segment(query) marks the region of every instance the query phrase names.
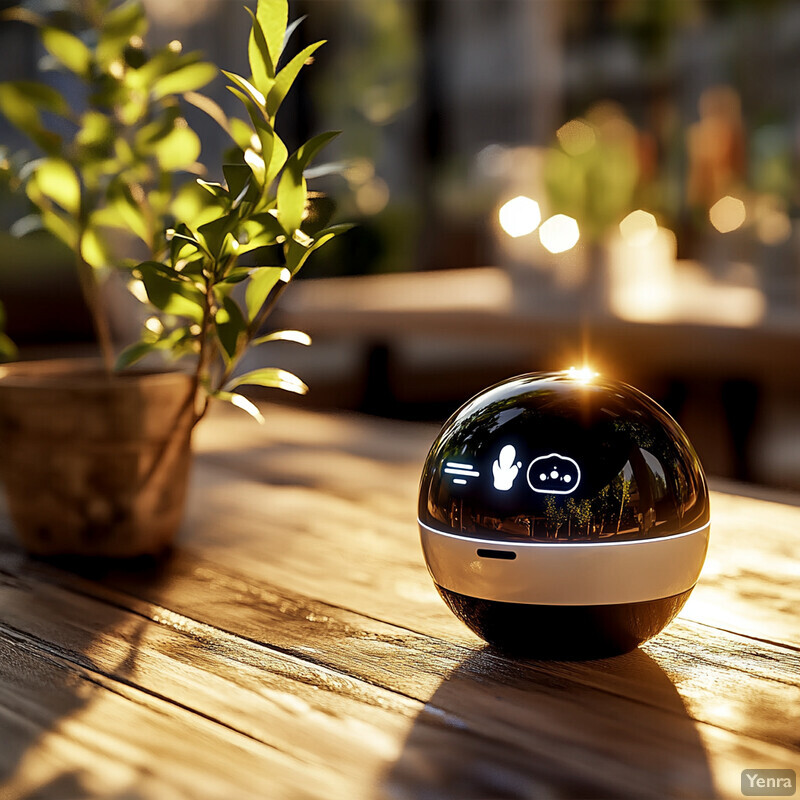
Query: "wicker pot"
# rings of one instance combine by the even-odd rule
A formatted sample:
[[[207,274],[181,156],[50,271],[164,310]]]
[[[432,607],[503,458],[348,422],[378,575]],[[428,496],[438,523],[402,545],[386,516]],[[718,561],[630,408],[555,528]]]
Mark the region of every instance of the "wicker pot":
[[[134,372],[107,377],[96,360],[64,360],[10,364],[0,368],[0,476],[5,486],[10,514],[24,547],[33,554],[123,557],[159,554],[173,541],[183,514],[190,463],[193,384],[191,376],[174,372]]]

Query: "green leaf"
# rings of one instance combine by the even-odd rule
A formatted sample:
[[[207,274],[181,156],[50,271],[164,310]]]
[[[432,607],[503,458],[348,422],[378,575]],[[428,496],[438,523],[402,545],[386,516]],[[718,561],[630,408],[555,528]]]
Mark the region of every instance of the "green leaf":
[[[281,226],[288,236],[293,235],[294,231],[300,228],[305,207],[307,187],[300,165],[296,159],[290,158],[286,165],[278,186],[277,197],[278,220]]]
[[[130,88],[138,90],[142,89],[148,90],[161,78],[187,65],[200,60],[199,55],[192,54],[188,56],[183,56],[167,48],[158,51],[148,58],[138,67],[127,71],[125,75],[125,85]]]
[[[55,154],[60,151],[61,143],[61,137],[43,128],[40,115],[35,104],[30,101],[27,96],[24,82],[14,83],[0,83],[0,110],[16,128],[26,135],[36,144],[49,154]]]
[[[252,171],[248,166],[241,164],[225,164],[223,167],[223,174],[228,187],[228,193],[232,199],[239,197],[243,191],[246,191],[253,179]]]
[[[274,76],[277,63],[281,53],[288,19],[288,0],[259,0],[257,5],[256,16],[264,35],[272,67],[271,74],[265,72],[264,77],[269,78]],[[248,53],[251,65],[254,60],[252,52],[259,49],[255,39],[255,35],[251,33],[248,48]],[[260,76],[253,75],[258,80]]]
[[[288,156],[288,151],[282,140],[275,133],[274,137],[272,154],[270,162],[266,170],[265,179],[265,187],[270,186],[286,163]]]
[[[193,231],[184,223],[179,223],[171,233],[167,231],[168,237],[170,244],[171,256],[173,264],[179,260],[179,256],[186,256],[182,251],[186,248],[187,243],[192,246],[197,254],[206,254],[211,257],[197,238]]]
[[[272,59],[261,23],[249,8],[245,8],[252,20],[252,27],[248,49],[248,56],[253,82],[258,89],[266,95],[271,89],[275,75],[275,63]]]
[[[257,345],[268,342],[277,341],[292,341],[307,346],[311,344],[311,337],[307,334],[298,330],[282,330],[275,331],[252,340],[250,345]]]
[[[180,94],[202,88],[212,81],[218,75],[218,70],[212,63],[200,62],[185,66],[157,80],[154,84],[152,90],[153,95],[157,100],[171,94]]]
[[[316,50],[324,44],[325,39],[308,46],[294,57],[277,75],[273,86],[269,92],[267,99],[267,111],[270,117],[274,117],[306,61],[311,57]]]
[[[242,282],[246,280],[250,277],[251,269],[250,267],[235,267],[222,279],[222,283],[226,285],[234,285]],[[218,287],[221,284],[217,284]]]
[[[266,98],[264,94],[243,77],[231,72],[223,70],[223,74],[236,84],[259,109],[266,113]],[[240,96],[238,90],[229,86],[228,89],[237,96]]]
[[[250,127],[247,123],[240,119],[234,117],[229,120],[230,124],[230,135],[234,142],[243,150],[247,149],[250,145],[252,131]]]
[[[228,193],[225,187],[218,183],[205,181],[205,180],[198,178],[195,182],[214,197],[219,199],[228,196]]]
[[[281,282],[287,283],[290,278],[290,273],[283,267],[263,267],[255,270],[246,290],[246,305],[250,321],[255,320],[265,301],[276,285]]]
[[[314,137],[302,145],[287,161],[278,186],[277,197],[278,219],[285,232],[290,236],[301,226],[306,200],[306,183],[303,173],[306,166],[321,149],[336,136],[339,132],[327,132]]]
[[[253,173],[263,181],[262,193],[271,185],[272,179],[267,180],[267,173],[266,166],[271,162],[274,148],[277,137],[273,128],[249,101],[243,99],[254,127],[260,148],[258,155],[265,168],[258,170]],[[249,163],[249,155],[248,151],[252,150],[252,141],[244,154],[245,161]]]
[[[189,318],[196,322],[202,322],[205,299],[203,294],[194,285],[176,278],[168,277],[164,270],[164,265],[154,262],[143,262],[138,266],[149,300],[153,305],[166,313]]]
[[[275,244],[278,237],[285,235],[274,214],[266,212],[252,215],[241,224],[241,231],[247,236],[247,241],[239,246],[241,254]],[[278,266],[281,262],[272,261],[273,256],[271,254],[268,261],[255,261],[258,266]]]
[[[76,143],[87,151],[86,155],[94,157],[109,158],[113,152],[113,139],[114,133],[111,120],[107,114],[96,111],[87,111],[81,118],[80,127],[75,136]]]
[[[233,359],[236,354],[240,337],[247,328],[247,323],[238,304],[230,296],[224,296],[221,307],[218,311],[215,320],[215,325],[218,339],[228,359]]]
[[[331,226],[319,232],[316,237],[312,245],[306,248],[290,246],[287,250],[287,266],[293,275],[300,270],[310,255],[336,236],[354,227],[354,225],[346,223]],[[291,244],[296,245],[296,241]]]
[[[143,37],[147,30],[148,24],[142,4],[136,0],[130,0],[113,9],[104,16],[101,33],[99,39],[97,49],[98,58],[102,64],[107,64],[120,58],[131,37],[136,36]]]
[[[157,349],[156,342],[136,342],[123,350],[119,355],[113,368],[117,371],[122,370],[136,363]]]
[[[222,252],[225,239],[235,221],[225,215],[211,221],[199,227],[198,232],[203,238],[205,242],[207,250],[218,260]]]
[[[79,38],[65,31],[54,28],[45,28],[41,34],[42,42],[45,48],[60,62],[72,72],[81,76],[88,76],[92,56],[89,49]]]
[[[81,255],[85,262],[96,269],[101,269],[109,265],[110,259],[109,253],[105,243],[96,229],[92,227],[88,227],[84,232],[81,238],[80,245],[80,249]]]
[[[13,87],[18,98],[24,102],[29,103],[41,110],[64,116],[70,115],[70,106],[63,96],[54,88],[36,81],[13,81],[1,85]]]
[[[237,252],[237,256],[242,256],[247,255],[247,261],[252,265],[259,267],[285,267],[285,260],[282,246],[276,243],[270,244],[263,244],[262,241],[269,241],[268,234],[255,240],[244,245],[240,245]],[[252,269],[252,266],[247,268]]]
[[[184,169],[195,163],[201,152],[201,142],[196,133],[188,127],[176,126],[168,135],[154,144],[154,154],[161,168],[167,171],[172,171]]]
[[[225,388],[229,390],[242,385],[254,385],[281,389],[304,395],[308,390],[306,384],[295,375],[285,370],[277,368],[262,368],[244,374],[235,378],[228,383]]]
[[[81,187],[76,171],[67,161],[57,158],[47,158],[40,161],[29,183],[34,183],[36,188],[44,195],[52,201],[56,203],[73,216],[77,216],[80,208],[81,196]],[[29,190],[29,195],[34,202],[36,201]]]
[[[41,214],[42,220],[46,229],[52,233],[70,248],[75,250],[78,243],[78,233],[77,228],[74,222],[63,214],[52,209],[42,209]]]
[[[140,263],[137,267],[141,272],[141,268],[144,267],[149,270],[151,269],[160,274],[164,277],[176,283],[187,282],[193,286],[195,285],[192,280],[182,272],[178,271],[171,266],[157,261],[149,261]]]
[[[152,121],[136,130],[133,143],[135,149],[148,155],[150,147],[171,133],[180,117],[180,109],[176,106],[172,106],[159,115]]]
[[[231,403],[233,405],[243,410],[256,420],[260,424],[264,424],[265,420],[257,406],[247,398],[240,394],[222,391],[218,391],[211,395],[216,399]]]
[[[220,212],[221,204],[225,202],[224,198],[218,199],[194,181],[189,181],[181,185],[167,206],[170,215],[177,220],[191,220],[194,225],[202,224],[218,216]]]
[[[125,228],[141,239],[147,245],[151,245],[151,234],[145,217],[140,206],[134,198],[128,185],[121,181],[115,181],[108,190],[108,206]],[[100,217],[100,224],[102,224],[103,217]]]
[[[303,172],[308,165],[322,148],[339,135],[341,131],[329,131],[317,135],[306,142],[293,154],[292,158],[296,158]]]

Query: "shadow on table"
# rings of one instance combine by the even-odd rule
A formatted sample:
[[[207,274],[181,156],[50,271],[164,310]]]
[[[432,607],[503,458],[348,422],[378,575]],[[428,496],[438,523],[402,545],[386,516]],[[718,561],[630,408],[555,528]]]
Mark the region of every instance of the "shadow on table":
[[[0,544],[0,773],[0,796],[5,800],[32,800],[36,798],[80,798],[95,793],[134,800],[144,796],[135,786],[141,771],[131,768],[130,753],[115,764],[113,754],[125,738],[115,735],[131,722],[123,718],[124,705],[113,688],[132,679],[148,621],[107,603],[94,599],[91,584],[119,573],[153,584],[162,581],[168,565],[151,559],[126,562],[50,560],[29,559],[3,540]]]
[[[509,661],[488,646],[464,661],[438,688],[414,723],[398,761],[385,777],[382,796],[397,799],[470,798],[671,798],[686,797],[713,798],[717,796],[704,749],[697,730],[672,682],[656,661],[640,649],[615,658],[586,662]]]

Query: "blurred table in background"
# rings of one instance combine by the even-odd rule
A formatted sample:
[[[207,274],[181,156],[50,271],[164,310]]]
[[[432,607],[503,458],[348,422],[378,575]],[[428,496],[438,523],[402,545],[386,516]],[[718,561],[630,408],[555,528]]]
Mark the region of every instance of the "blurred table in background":
[[[200,430],[188,513],[176,551],[165,563],[124,568],[98,564],[75,572],[24,557],[15,544],[6,515],[0,507],[0,796],[5,800],[28,798],[305,798],[481,798],[494,797],[739,798],[742,769],[798,768],[800,716],[800,509],[796,495],[769,501],[748,496],[746,487],[726,484],[712,494],[712,543],[701,580],[678,621],[641,649],[617,658],[583,662],[514,661],[485,646],[451,615],[435,592],[422,560],[416,525],[418,471],[437,428],[427,425],[264,405],[264,429],[235,409],[217,408]]]
[[[768,315],[759,320],[725,313],[710,305],[704,315],[696,297],[683,315],[679,307],[673,316],[650,322],[623,320],[604,309],[601,303],[563,305],[550,303],[546,294],[537,299],[534,292],[518,296],[512,274],[500,268],[468,269],[298,281],[283,297],[279,309],[281,323],[295,325],[314,334],[356,334],[368,339],[400,340],[411,336],[504,342],[526,349],[531,359],[549,369],[562,369],[582,359],[632,373],[661,374],[672,371],[703,372],[710,375],[742,377],[800,385],[796,362],[800,346],[800,314]]]
[[[382,415],[404,415],[414,405],[434,407],[433,417],[446,416],[480,388],[519,372],[562,369],[588,364],[594,369],[638,386],[667,405],[692,436],[710,473],[800,487],[800,461],[792,456],[783,431],[767,431],[768,443],[753,443],[754,428],[785,398],[795,399],[800,388],[800,315],[794,313],[744,314],[746,289],[710,287],[676,304],[671,314],[653,322],[623,320],[609,312],[600,286],[582,302],[537,293],[527,281],[500,268],[474,269],[299,281],[284,294],[275,317],[276,324],[308,331],[318,342],[339,341],[360,355],[343,364],[334,347],[328,365],[336,364],[336,376],[321,375],[317,386],[335,383],[336,378],[348,373],[349,386],[332,388],[333,401]],[[305,371],[313,388],[316,375],[313,364]],[[789,409],[796,416],[797,436],[800,445],[800,410]],[[362,396],[348,391],[362,380]],[[774,439],[782,454],[772,454]],[[731,306],[719,305],[731,297]],[[298,369],[305,369],[301,354]]]

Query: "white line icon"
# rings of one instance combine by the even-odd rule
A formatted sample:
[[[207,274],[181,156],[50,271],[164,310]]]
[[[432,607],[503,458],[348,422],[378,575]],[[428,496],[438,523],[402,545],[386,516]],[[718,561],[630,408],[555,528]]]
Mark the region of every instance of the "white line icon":
[[[462,485],[468,483],[464,478],[471,477],[479,477],[480,473],[472,468],[474,465],[460,462],[448,461],[445,464],[444,472],[451,475],[458,476],[452,479],[452,483]]]

